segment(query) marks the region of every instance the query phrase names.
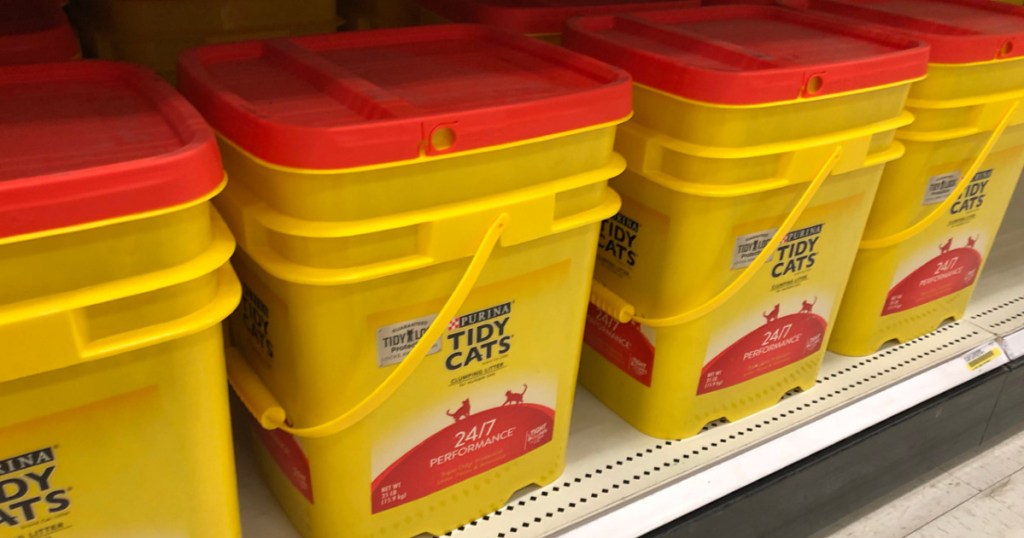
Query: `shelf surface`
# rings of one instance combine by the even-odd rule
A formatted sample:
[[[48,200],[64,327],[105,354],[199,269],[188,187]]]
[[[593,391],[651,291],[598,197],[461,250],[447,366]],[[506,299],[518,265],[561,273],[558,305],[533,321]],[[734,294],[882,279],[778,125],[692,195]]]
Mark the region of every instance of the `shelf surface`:
[[[777,406],[733,423],[714,423],[692,438],[666,442],[641,435],[582,388],[577,391],[565,473],[552,485],[522,489],[502,509],[447,534],[457,538],[564,536],[575,537],[639,535],[659,527],[751,483],[1004,364],[1024,353],[1024,239],[1024,194],[1018,193],[1011,205],[965,318],[910,342],[886,348],[870,356],[853,358],[827,353],[815,388],[786,396]],[[259,476],[248,447],[238,447],[238,462],[243,531],[246,538],[297,537]]]

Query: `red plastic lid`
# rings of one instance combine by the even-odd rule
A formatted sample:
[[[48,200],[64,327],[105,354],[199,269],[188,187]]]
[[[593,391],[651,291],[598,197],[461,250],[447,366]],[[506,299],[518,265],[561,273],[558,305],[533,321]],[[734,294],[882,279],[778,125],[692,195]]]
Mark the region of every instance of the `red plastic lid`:
[[[926,44],[876,28],[853,27],[841,19],[771,6],[723,6],[572,19],[567,25],[562,41],[565,46],[626,69],[637,82],[689,99],[722,104],[757,104],[853,91],[924,76],[927,67],[928,49]]]
[[[931,45],[931,63],[969,63],[1024,56],[1024,8],[990,0],[779,0],[781,4],[820,11],[890,27],[906,35],[925,41]]]
[[[224,136],[263,160],[286,166],[317,169],[334,169],[391,162],[503,144],[619,120],[631,113],[630,77],[625,72],[552,45],[485,26],[445,25],[338,34],[210,46],[188,51],[179,57],[178,87]]]
[[[571,17],[585,15],[599,15],[655,9],[670,9],[700,6],[700,0],[418,0],[423,7],[451,21],[481,23],[492,25],[522,34],[551,34],[560,33],[566,21]]]
[[[67,19],[56,0],[0,0],[0,65],[5,65],[62,61],[70,60],[78,56],[80,52],[77,40]]]
[[[181,96],[153,73],[125,64],[95,61],[76,61],[0,68],[0,238],[87,223],[173,206],[198,199],[217,189],[224,176],[213,131]]]

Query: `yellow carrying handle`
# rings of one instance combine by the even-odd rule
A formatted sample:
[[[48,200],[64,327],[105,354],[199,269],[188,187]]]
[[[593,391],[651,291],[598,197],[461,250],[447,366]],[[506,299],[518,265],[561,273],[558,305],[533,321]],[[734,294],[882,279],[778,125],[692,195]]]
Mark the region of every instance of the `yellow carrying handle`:
[[[502,212],[489,228],[460,281],[429,327],[403,361],[374,390],[355,406],[336,418],[315,426],[295,427],[288,424],[286,412],[263,382],[236,350],[230,349],[227,358],[228,378],[235,391],[249,410],[265,429],[280,429],[293,435],[310,438],[325,437],[339,432],[351,426],[367,416],[393,394],[410,376],[423,360],[429,350],[461,307],[476,283],[498,240],[508,225],[510,218],[508,214]]]
[[[863,239],[859,245],[859,249],[876,249],[888,247],[901,243],[917,235],[931,225],[943,214],[947,211],[968,186],[982,164],[988,157],[990,153],[1007,127],[1020,102],[1013,102],[1003,115],[991,133],[982,149],[962,175],[957,185],[944,201],[937,206],[925,217],[911,226],[891,235],[873,239]]]
[[[710,300],[690,310],[664,318],[652,318],[636,315],[634,307],[603,285],[595,281],[592,286],[591,301],[594,305],[609,314],[622,323],[634,321],[653,327],[665,327],[681,324],[703,316],[716,309],[735,295],[758,272],[795,224],[829,175],[838,161],[842,150],[837,146],[820,168],[795,205],[768,243],[739,276]]]

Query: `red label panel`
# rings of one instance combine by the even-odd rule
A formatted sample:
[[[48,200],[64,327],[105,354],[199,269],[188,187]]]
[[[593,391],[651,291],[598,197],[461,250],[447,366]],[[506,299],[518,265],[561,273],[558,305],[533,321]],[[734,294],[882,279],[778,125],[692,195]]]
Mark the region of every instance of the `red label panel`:
[[[703,367],[697,394],[704,394],[735,385],[798,361],[818,351],[823,343],[827,322],[824,318],[809,311],[778,317],[777,306],[773,314],[766,316],[768,320],[762,327],[749,333],[725,349]]]
[[[591,303],[588,308],[584,338],[584,342],[611,363],[628,375],[650,388],[651,384],[655,348],[642,332],[639,324],[635,322],[621,323]]]
[[[555,411],[544,406],[522,402],[514,396],[501,406],[470,414],[470,402],[465,400],[462,407],[449,414],[455,422],[422,442],[392,464],[372,481],[372,512],[377,513],[418,499],[491,469],[525,454],[549,442],[552,438]]]
[[[982,261],[981,253],[970,247],[949,249],[951,240],[940,247],[942,253],[924,264],[898,283],[889,291],[882,312],[883,316],[907,310],[924,304],[959,291],[972,285],[977,277]]]
[[[297,490],[311,503],[313,502],[313,493],[311,483],[309,463],[304,453],[292,435],[280,430],[267,430],[260,426],[251,416],[251,426],[270,455],[283,473]]]

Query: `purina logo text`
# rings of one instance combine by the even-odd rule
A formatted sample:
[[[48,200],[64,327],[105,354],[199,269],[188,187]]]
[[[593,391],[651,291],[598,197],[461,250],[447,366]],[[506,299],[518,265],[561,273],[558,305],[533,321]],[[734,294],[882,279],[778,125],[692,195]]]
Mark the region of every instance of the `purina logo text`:
[[[823,224],[819,224],[791,231],[777,248],[777,262],[772,266],[771,275],[776,278],[807,270],[813,267],[816,261],[817,253],[817,243],[821,236]]]
[[[456,370],[476,362],[481,362],[507,354],[511,347],[511,334],[509,334],[507,325],[510,319],[512,303],[507,302],[453,318],[448,326],[447,340],[451,343],[452,349],[445,362],[447,369]]]

